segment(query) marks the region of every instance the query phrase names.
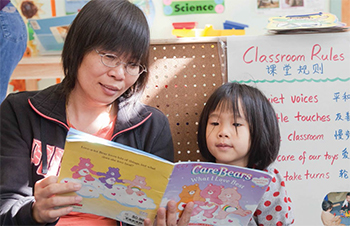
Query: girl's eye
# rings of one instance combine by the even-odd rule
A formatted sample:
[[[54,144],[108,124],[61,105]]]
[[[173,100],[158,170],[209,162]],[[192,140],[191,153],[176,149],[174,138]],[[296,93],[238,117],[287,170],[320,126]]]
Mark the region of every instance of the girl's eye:
[[[242,125],[243,124],[237,123],[233,123],[233,126],[238,127]]]
[[[211,122],[210,125],[215,126],[219,125],[219,123],[217,122]]]

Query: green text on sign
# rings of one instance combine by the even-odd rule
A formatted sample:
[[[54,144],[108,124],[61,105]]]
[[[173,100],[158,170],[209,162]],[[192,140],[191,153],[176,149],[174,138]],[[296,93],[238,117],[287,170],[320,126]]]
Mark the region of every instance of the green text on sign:
[[[169,0],[163,0],[163,4],[164,6],[163,10],[165,15],[169,16],[176,15],[197,14],[213,14],[222,13],[224,10],[224,0],[205,0],[189,1],[179,0],[175,1]]]

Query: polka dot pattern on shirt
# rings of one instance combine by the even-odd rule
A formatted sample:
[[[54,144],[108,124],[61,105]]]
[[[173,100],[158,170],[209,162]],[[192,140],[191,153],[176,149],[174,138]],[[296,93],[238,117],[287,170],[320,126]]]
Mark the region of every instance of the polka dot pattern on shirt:
[[[291,199],[287,194],[286,190],[286,186],[282,176],[278,170],[273,168],[268,168],[268,172],[273,176],[270,185],[266,189],[265,193],[253,216],[255,223],[250,224],[248,225],[269,226],[284,226],[291,225],[294,221],[292,213],[292,209],[291,204],[292,203]]]

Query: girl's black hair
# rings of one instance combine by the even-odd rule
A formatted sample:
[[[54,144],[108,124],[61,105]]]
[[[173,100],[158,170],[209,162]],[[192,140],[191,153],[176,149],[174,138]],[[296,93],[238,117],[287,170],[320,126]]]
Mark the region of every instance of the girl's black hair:
[[[148,64],[150,37],[150,33],[147,21],[143,13],[138,7],[127,0],[91,0],[80,11],[70,27],[63,47],[62,56],[63,69],[65,77],[62,83],[64,87],[64,92],[68,95],[74,87],[76,82],[78,70],[85,55],[95,49],[113,53],[139,63],[148,68]],[[145,87],[148,77],[148,72],[143,72],[135,83],[121,96],[125,99],[127,99],[136,93],[140,93]]]
[[[261,91],[256,88],[244,84],[234,83],[226,83],[215,90],[206,103],[200,117],[197,137],[199,149],[203,157],[208,161],[215,162],[216,160],[214,156],[208,151],[206,140],[206,128],[209,115],[214,111],[219,108],[223,110],[232,110],[234,115],[244,114],[249,126],[251,144],[248,153],[248,168],[254,168],[262,170],[269,166],[277,157],[280,146],[280,133],[278,123],[275,112],[271,104]],[[238,103],[240,103],[243,112],[239,112],[239,107]]]

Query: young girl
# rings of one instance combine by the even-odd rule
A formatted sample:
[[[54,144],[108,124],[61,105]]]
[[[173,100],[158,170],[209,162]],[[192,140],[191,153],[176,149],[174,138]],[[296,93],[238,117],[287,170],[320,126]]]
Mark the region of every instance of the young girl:
[[[279,226],[293,224],[294,220],[291,209],[291,201],[287,194],[282,176],[278,171],[270,166],[277,157],[280,145],[280,135],[278,123],[275,112],[272,106],[265,96],[257,89],[244,84],[232,83],[226,83],[217,89],[209,98],[201,114],[198,129],[198,143],[200,151],[203,157],[209,161],[257,169],[266,171],[273,175],[272,180],[248,225],[270,226],[275,225]]]

